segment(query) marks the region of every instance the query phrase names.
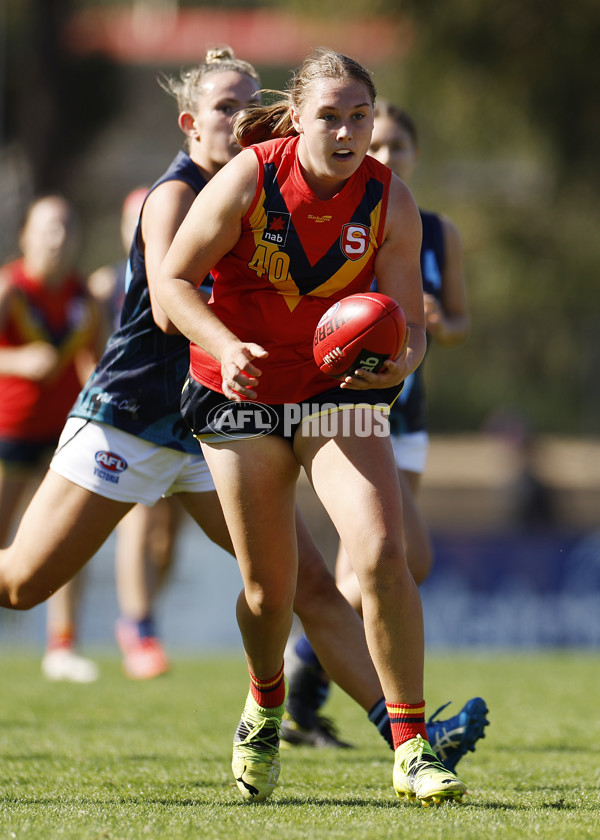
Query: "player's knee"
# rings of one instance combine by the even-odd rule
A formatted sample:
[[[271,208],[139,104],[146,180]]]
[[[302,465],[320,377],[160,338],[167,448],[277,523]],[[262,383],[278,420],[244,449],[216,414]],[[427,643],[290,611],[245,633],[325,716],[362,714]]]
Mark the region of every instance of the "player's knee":
[[[157,574],[162,577],[169,572],[173,564],[174,553],[172,544],[168,544],[165,540],[164,544],[160,544],[155,547],[156,549],[153,553],[152,563]]]
[[[15,581],[11,581],[5,586],[6,600],[2,605],[10,609],[18,611],[27,611],[38,605],[50,596],[50,592],[42,590],[29,582]]]
[[[246,587],[246,600],[251,611],[256,616],[267,619],[274,618],[281,614],[290,610],[293,602],[294,592],[292,586],[280,585],[265,586],[257,585]]]
[[[362,558],[360,576],[361,590],[369,589],[381,592],[396,588],[402,585],[408,571],[406,557],[402,543],[392,538],[384,538],[378,545],[374,545],[369,555]]]
[[[17,557],[11,547],[0,552],[0,605],[9,609],[20,611],[26,611],[38,605],[48,598],[52,593],[47,584],[42,578],[27,571],[27,566]]]

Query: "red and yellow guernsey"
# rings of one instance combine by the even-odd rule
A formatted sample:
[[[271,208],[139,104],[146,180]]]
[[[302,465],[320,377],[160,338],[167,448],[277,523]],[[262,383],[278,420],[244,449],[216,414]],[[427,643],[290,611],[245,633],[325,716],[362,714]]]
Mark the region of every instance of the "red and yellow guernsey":
[[[299,402],[331,388],[334,383],[331,378],[321,373],[313,359],[312,346],[314,330],[323,313],[336,301],[348,295],[369,290],[373,278],[375,256],[382,243],[391,174],[389,169],[368,156],[338,194],[327,201],[318,200],[305,182],[298,162],[297,147],[299,138],[295,136],[268,141],[251,147],[259,161],[257,190],[252,205],[243,219],[241,236],[237,244],[213,269],[214,285],[210,304],[214,312],[240,340],[256,342],[269,351],[269,356],[257,363],[262,372],[257,389],[257,401],[270,404]],[[213,390],[222,392],[220,364],[198,346],[191,344],[190,372],[193,378]]]
[[[48,287],[26,273],[23,258],[4,266],[11,283],[6,320],[0,333],[0,346],[16,348],[37,341],[47,342],[59,351],[60,363],[52,376],[40,381],[13,375],[0,376],[0,437],[5,439],[45,443],[55,443],[63,427],[65,418],[79,391],[80,385],[75,363],[75,354],[91,341],[94,333],[95,322],[91,312],[89,296],[85,290],[83,278],[76,274],[67,275],[59,287]]]

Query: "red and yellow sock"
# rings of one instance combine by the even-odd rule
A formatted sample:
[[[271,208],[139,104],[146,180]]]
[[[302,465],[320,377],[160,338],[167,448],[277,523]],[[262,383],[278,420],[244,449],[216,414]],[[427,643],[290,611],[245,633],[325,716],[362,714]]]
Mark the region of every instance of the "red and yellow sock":
[[[425,701],[418,704],[410,704],[390,703],[386,702],[386,706],[390,720],[394,750],[402,744],[418,735],[422,736],[424,740],[427,740],[427,733],[425,723]]]
[[[275,676],[267,680],[261,680],[250,672],[250,688],[253,698],[260,707],[265,708],[274,708],[282,705],[285,700],[284,664]]]
[[[75,633],[74,628],[71,624],[53,628],[48,631],[46,649],[50,651],[53,650],[70,650],[74,648],[75,644]]]

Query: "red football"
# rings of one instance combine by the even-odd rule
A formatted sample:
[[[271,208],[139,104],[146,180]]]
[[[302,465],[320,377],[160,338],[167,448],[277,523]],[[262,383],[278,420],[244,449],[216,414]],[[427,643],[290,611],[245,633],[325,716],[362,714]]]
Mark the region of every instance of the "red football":
[[[382,369],[384,360],[396,358],[403,344],[406,331],[406,321],[403,311],[397,302],[387,295],[369,292],[351,295],[335,303],[324,313],[315,330],[313,346],[314,358],[321,371],[334,377],[342,377],[360,369],[376,372]]]

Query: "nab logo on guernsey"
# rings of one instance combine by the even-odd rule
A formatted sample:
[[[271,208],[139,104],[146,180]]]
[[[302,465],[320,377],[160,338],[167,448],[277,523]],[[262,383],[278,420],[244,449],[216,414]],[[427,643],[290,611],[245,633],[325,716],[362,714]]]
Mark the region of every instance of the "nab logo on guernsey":
[[[207,418],[207,424],[213,433],[222,436],[232,438],[240,437],[249,438],[262,436],[268,434],[274,430],[278,424],[278,416],[272,407],[258,402],[237,402],[233,403],[228,401],[217,406],[210,411]]]
[[[262,241],[273,243],[278,246],[284,246],[286,242],[290,220],[290,214],[283,212],[268,211],[267,216],[266,225],[262,235]]]
[[[119,455],[109,451],[97,451],[95,455],[96,466],[94,470],[95,475],[105,480],[116,484],[119,480],[119,475],[128,468],[127,462]]]

